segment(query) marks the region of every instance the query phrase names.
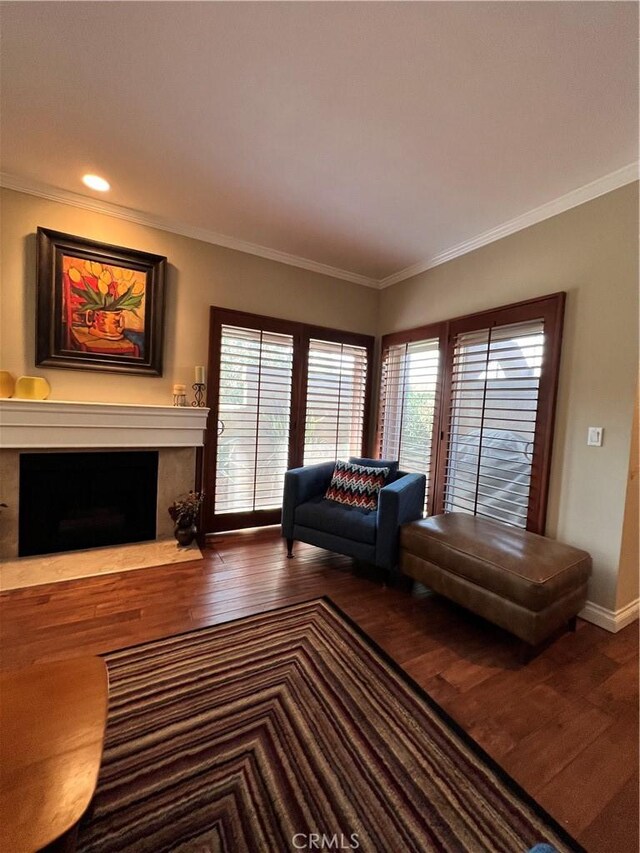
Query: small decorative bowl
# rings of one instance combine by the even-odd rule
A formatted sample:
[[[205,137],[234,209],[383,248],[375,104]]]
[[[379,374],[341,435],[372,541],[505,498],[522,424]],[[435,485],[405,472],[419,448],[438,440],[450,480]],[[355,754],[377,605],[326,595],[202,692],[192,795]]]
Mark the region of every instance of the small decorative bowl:
[[[14,395],[15,389],[15,379],[9,371],[0,370],[0,398],[10,398]]]
[[[48,399],[51,389],[47,380],[43,377],[21,376],[17,381],[15,385],[14,397],[23,399],[38,400]]]

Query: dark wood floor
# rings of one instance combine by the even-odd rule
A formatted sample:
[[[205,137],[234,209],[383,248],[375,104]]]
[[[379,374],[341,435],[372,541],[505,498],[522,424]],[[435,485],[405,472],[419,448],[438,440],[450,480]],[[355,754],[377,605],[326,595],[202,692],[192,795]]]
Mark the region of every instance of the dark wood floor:
[[[0,598],[1,667],[12,668],[35,662],[101,652],[327,594],[418,681],[470,734],[592,853],[638,853],[638,637],[637,622],[615,635],[579,620],[577,633],[566,635],[526,667],[519,663],[517,643],[505,633],[425,590],[385,586],[373,571],[354,566],[350,560],[298,544],[295,560],[286,560],[284,546],[276,529],[220,535],[211,539],[203,561],[146,569],[4,593]]]

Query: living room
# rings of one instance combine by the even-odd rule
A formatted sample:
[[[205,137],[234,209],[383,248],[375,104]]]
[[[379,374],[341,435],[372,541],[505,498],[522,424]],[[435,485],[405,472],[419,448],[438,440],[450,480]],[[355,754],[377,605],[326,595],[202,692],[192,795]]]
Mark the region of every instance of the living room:
[[[550,850],[635,851],[638,846],[638,5],[630,2],[470,3],[16,3],[1,3],[2,59],[0,498],[2,681],[0,810],[7,849],[164,850]]]

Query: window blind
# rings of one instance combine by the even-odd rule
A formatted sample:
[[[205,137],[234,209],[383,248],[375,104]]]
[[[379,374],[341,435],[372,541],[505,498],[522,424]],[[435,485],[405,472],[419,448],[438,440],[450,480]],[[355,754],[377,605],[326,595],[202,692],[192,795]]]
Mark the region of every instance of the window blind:
[[[334,459],[361,455],[363,450],[367,379],[367,351],[365,347],[311,338],[309,342],[308,358],[304,447],[304,464],[308,465]]]
[[[215,492],[216,513],[235,513],[276,508],[281,506],[284,476],[288,463],[291,417],[291,402],[294,340],[292,335],[272,333],[267,331],[222,325],[221,338]]]
[[[541,375],[545,342],[544,320],[540,319],[496,326],[455,334],[452,343],[450,378],[450,394],[446,432],[444,487],[444,511],[461,511],[491,518],[524,528],[527,524]]]
[[[440,343],[438,337],[425,340],[392,345],[384,349],[382,363],[379,432],[379,454],[382,459],[399,460],[399,466],[402,471],[427,474],[427,490],[425,506],[429,503],[432,465],[432,448],[435,412],[439,393],[439,375]]]

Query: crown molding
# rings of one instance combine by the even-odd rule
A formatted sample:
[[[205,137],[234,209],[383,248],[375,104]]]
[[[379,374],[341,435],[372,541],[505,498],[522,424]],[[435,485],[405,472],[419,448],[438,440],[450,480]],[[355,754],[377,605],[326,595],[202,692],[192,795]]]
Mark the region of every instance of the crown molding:
[[[639,163],[634,162],[525,213],[513,219],[435,255],[428,260],[414,264],[383,279],[378,282],[379,289],[383,289],[412,277],[460,256],[550,218],[637,180],[639,176]]]
[[[377,280],[349,271],[249,242],[195,226],[140,211],[38,182],[5,173],[0,173],[0,187],[20,192],[143,225],[277,262],[375,289],[380,286]]]
[[[460,243],[424,261],[419,262],[379,280],[215,232],[132,209],[109,202],[4,173],[0,173],[0,186],[9,189],[77,207],[227,248],[364,286],[381,290],[557,215],[637,180],[639,176],[639,163],[634,162],[525,213],[496,227]]]

